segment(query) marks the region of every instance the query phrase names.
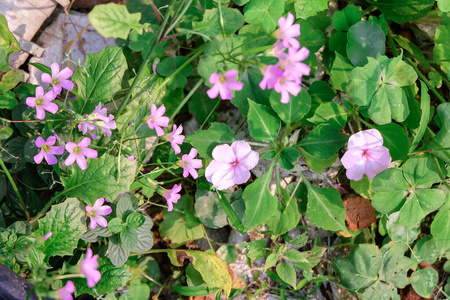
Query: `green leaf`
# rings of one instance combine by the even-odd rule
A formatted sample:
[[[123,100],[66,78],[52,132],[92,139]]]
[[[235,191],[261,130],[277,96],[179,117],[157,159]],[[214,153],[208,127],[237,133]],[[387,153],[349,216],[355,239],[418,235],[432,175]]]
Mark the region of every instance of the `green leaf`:
[[[308,192],[307,215],[309,220],[316,225],[326,230],[335,231],[342,231],[346,232],[347,230],[345,223],[345,209],[339,191],[333,188],[320,188],[307,184]]]
[[[289,103],[281,103],[281,95],[275,91],[272,91],[270,95],[270,104],[272,108],[278,115],[283,122],[288,126],[302,119],[309,111],[311,107],[311,97],[306,89],[302,89],[302,91],[296,96],[291,96]]]
[[[347,141],[348,137],[340,132],[336,129],[329,125],[321,125],[314,128],[304,139],[300,141],[297,145],[302,148],[311,155],[316,158],[324,160],[330,159]]]
[[[238,248],[240,248],[243,246],[248,249],[247,253],[246,254],[248,258],[255,260],[259,260],[265,257],[265,248],[267,247],[265,239],[258,239],[260,240],[256,240],[246,243],[245,241],[244,244],[239,244]]]
[[[108,37],[127,39],[129,31],[133,29],[140,30],[142,33],[142,26],[139,22],[141,18],[141,13],[130,14],[128,11],[126,6],[113,3],[96,5],[88,15],[89,20],[94,28],[103,36],[107,38]]]
[[[203,224],[210,228],[221,228],[228,225],[227,219],[227,215],[221,205],[216,193],[199,189],[196,190],[195,197],[195,210],[198,217]]]
[[[279,200],[276,212],[266,221],[266,224],[273,235],[280,235],[285,233],[295,227],[298,223],[300,219],[300,214],[297,205],[297,199],[293,196],[287,207],[283,206]],[[282,190],[283,198],[283,202],[285,203],[289,201],[290,195],[284,190]]]
[[[133,300],[148,299],[150,295],[150,289],[148,285],[147,284],[139,283],[132,283],[126,295],[126,299],[129,300]]]
[[[296,286],[296,273],[294,268],[291,264],[287,263],[281,263],[277,265],[276,270],[277,273],[281,279],[290,285],[295,288]]]
[[[353,190],[357,193],[365,198],[372,199],[375,193],[374,192],[371,185],[372,182],[365,174],[362,180],[356,181],[350,180],[350,184]]]
[[[278,199],[269,192],[269,186],[272,176],[273,164],[265,173],[251,184],[247,186],[243,193],[242,198],[245,203],[245,229],[247,230],[268,220],[275,212],[277,208]]]
[[[379,281],[376,281],[376,282],[367,288],[362,295],[363,299],[381,299],[400,300],[400,296],[396,287],[395,287],[390,284]]]
[[[87,163],[87,170],[82,170],[77,167],[73,167],[73,172],[70,177],[60,177],[65,188],[64,193],[67,197],[75,197],[93,207],[95,201],[102,197],[109,199],[115,199],[121,192],[128,191],[130,186],[134,179],[137,163],[128,159],[123,156],[119,157],[114,157],[108,154],[106,154],[101,157],[96,159],[89,159]],[[118,168],[117,159],[120,159],[120,171]]]
[[[249,99],[248,101],[250,106],[248,116],[248,122],[250,134],[252,137],[258,140],[268,142],[275,144],[281,126],[281,122],[279,118],[273,113],[271,109],[264,105],[258,104],[253,101]]]
[[[0,14],[0,72],[4,72],[10,70],[9,63],[9,55],[14,52],[20,50],[19,44],[14,35],[10,32],[6,18]]]
[[[149,250],[153,247],[154,243],[154,241],[153,236],[151,232],[151,228],[153,227],[153,223],[152,219],[148,216],[144,214],[145,220],[145,221],[143,225],[136,229],[136,230],[138,234],[138,243],[136,247],[133,251],[134,252],[140,253],[141,252],[145,252]]]
[[[429,155],[424,155],[422,156],[416,156],[412,157],[405,162],[403,166],[403,170],[404,176],[407,182],[413,187],[417,189],[420,188],[430,188],[433,184],[442,181],[437,171],[433,162],[433,158]]]
[[[314,81],[310,86],[308,91],[311,97],[311,101],[318,103],[329,102],[333,100],[336,95],[335,91],[334,91],[326,81]],[[292,97],[291,100],[292,102]]]
[[[407,285],[411,283],[408,275],[409,270],[416,268],[417,264],[411,258],[404,256],[405,251],[407,250],[407,246],[403,244],[397,243],[391,241],[391,242],[384,245],[381,249],[383,256],[383,263],[379,273],[379,276],[382,281],[390,283],[399,288],[403,288]]]
[[[116,213],[117,217],[122,219],[122,221],[125,221],[127,216],[132,213],[136,210],[138,209],[138,201],[136,197],[133,193],[129,192],[123,194],[119,194],[116,200],[115,201],[117,204],[116,209]]]
[[[215,102],[205,95],[206,94],[195,93],[192,97],[188,104],[189,110],[194,115],[196,120],[198,124],[203,124],[203,122],[207,121],[206,118],[210,117],[209,121],[213,121],[216,117],[217,113],[213,110],[215,106]]]
[[[351,72],[354,68],[349,59],[336,52],[335,53],[336,57],[333,64],[330,74],[330,82],[334,89],[340,90],[346,92],[347,85],[350,80],[350,76]]]
[[[119,235],[114,235],[109,239],[108,244],[108,256],[112,263],[113,264],[118,267],[124,265],[127,260],[129,256],[130,252],[121,242]]]
[[[200,155],[205,158],[212,158],[212,152],[214,148],[218,145],[223,144],[230,144],[237,139],[233,132],[229,128],[226,124],[220,123],[212,123],[210,128],[206,130],[202,130],[200,129],[185,138],[185,142],[187,142],[197,149]]]
[[[0,140],[5,140],[9,138],[13,133],[13,129],[10,127],[8,127],[4,126],[0,128]]]
[[[330,158],[326,160],[318,159],[314,157],[307,152],[301,148],[300,147],[300,151],[306,162],[308,166],[312,169],[317,173],[321,173],[325,168],[330,167],[332,166],[338,157],[338,153],[337,153]]]
[[[0,109],[6,109],[11,110],[15,108],[17,106],[18,102],[16,99],[14,92],[10,91],[7,91],[0,95]],[[7,128],[9,127],[5,127],[3,128]]]
[[[214,293],[216,291],[212,290],[211,291],[208,287],[202,286],[172,286],[173,289],[179,294],[185,296],[206,296]]]
[[[389,215],[386,223],[386,227],[390,238],[395,242],[405,244],[410,244],[414,242],[420,233],[420,229],[418,227],[409,229],[398,223],[398,219],[400,215],[400,212],[396,212]]]
[[[229,35],[234,33],[244,25],[245,18],[239,10],[225,7],[221,7],[221,15],[218,8],[210,9],[205,10],[202,22],[193,22],[192,29],[196,32],[205,35],[211,39],[212,39],[219,35],[222,35],[223,31],[225,35]]]
[[[167,57],[162,60],[157,66],[156,70],[160,75],[164,76],[168,76],[175,72],[177,69],[187,61],[187,58],[183,56],[177,56],[175,57]],[[174,77],[172,79],[168,84],[168,88],[175,89],[179,87],[184,87],[187,83],[187,79],[186,77],[190,75],[193,69],[192,65],[190,64],[185,67]]]
[[[297,149],[289,147],[282,150],[279,157],[279,162],[281,166],[285,169],[290,170],[294,168],[294,164],[298,159],[300,157],[300,153]]]
[[[298,18],[307,19],[308,17],[315,16],[318,12],[329,9],[328,8],[328,1],[326,0],[318,0],[314,1],[302,0],[295,0],[294,5],[296,16]]]
[[[121,218],[114,218],[108,222],[108,228],[111,232],[115,233],[119,233],[125,229],[126,228],[126,224],[123,223]]]
[[[446,206],[442,207],[436,215],[430,227],[430,230],[434,240],[435,240],[438,249],[441,256],[445,254],[446,251],[450,250],[450,222],[447,221],[450,220],[450,210],[447,204]],[[450,193],[447,194],[446,203],[450,203]]]
[[[244,8],[245,21],[250,24],[259,24],[262,30],[263,30],[267,33],[269,33],[275,29],[278,25],[278,19],[283,16],[286,3],[286,0],[254,0],[247,3]]]
[[[369,3],[378,7],[383,14],[387,19],[392,20],[400,24],[405,22],[417,20],[423,16],[431,10],[435,2],[434,0],[368,0]]]
[[[404,49],[411,54],[414,58],[416,60],[420,63],[419,64],[428,69],[429,67],[428,61],[424,55],[421,49],[414,43],[408,39],[400,35],[393,35],[394,40],[395,40],[400,47]]]
[[[130,251],[135,251],[133,250],[137,247],[138,241],[138,234],[136,230],[136,229],[131,228],[127,227],[126,229],[121,231],[120,234],[120,239],[122,244]]]
[[[450,28],[448,24],[446,25],[441,25],[436,29],[434,38],[435,42],[435,47],[433,48],[434,60],[440,60],[439,64],[442,70],[447,74],[450,69],[450,61],[448,61],[450,57],[449,55],[450,45]]]
[[[309,49],[311,54],[305,62],[306,63],[311,66],[308,62],[310,60],[316,60],[314,53],[318,51],[327,41],[322,31],[318,29],[308,20],[299,19],[299,21],[301,30],[301,34],[299,38],[300,45]],[[310,1],[310,5],[313,5]],[[311,74],[315,74],[312,71]],[[321,1],[323,0],[318,0]]]
[[[349,290],[353,292],[361,292],[377,281],[379,271],[381,267],[383,259],[382,255],[377,246],[369,244],[359,244],[354,247],[348,257],[344,258],[338,258],[333,261],[333,267],[339,277],[341,284]]]
[[[126,221],[129,227],[132,228],[138,228],[142,226],[145,222],[145,216],[141,214],[136,212],[134,213],[130,213],[132,214],[128,215]]]
[[[90,114],[100,102],[104,105],[112,99],[113,94],[120,90],[123,75],[127,67],[127,63],[122,48],[116,47],[106,47],[100,52],[92,54],[88,54],[83,67],[77,67],[77,70],[72,77],[78,88],[77,92],[78,100],[71,102],[72,109],[79,114]]]
[[[411,274],[412,280],[412,286],[415,292],[419,295],[425,298],[429,298],[431,297],[439,279],[439,275],[436,270],[430,267],[425,268],[416,271]]]
[[[371,57],[375,58],[379,53],[384,54],[385,52],[385,35],[382,29],[378,25],[371,21],[361,21],[351,26],[347,34],[348,43],[347,44],[347,55],[351,62],[356,66],[362,67],[368,62],[367,57]]]
[[[383,138],[383,146],[387,147],[392,158],[392,160],[396,160],[402,157],[407,155],[408,151],[407,150],[409,146],[409,142],[405,132],[402,127],[394,123],[390,123],[385,125],[377,125],[373,127],[378,130],[381,134]]]
[[[427,235],[423,237],[414,245],[413,251],[415,255],[411,257],[416,260],[417,263],[424,262],[430,264],[432,264],[436,262],[440,255],[440,249],[438,249],[437,244],[433,237],[429,235]]]
[[[403,175],[403,173],[400,169],[390,168],[376,175],[372,182],[372,188],[376,194],[373,196],[372,203],[373,207],[379,212],[385,214],[391,213],[399,209],[399,207],[408,194],[409,186]]]
[[[332,102],[327,102],[320,104],[318,108],[316,109],[313,117],[307,120],[317,125],[323,124],[327,124],[339,130],[340,130],[345,126],[347,119],[348,115],[340,105]]]
[[[244,234],[244,227],[241,220],[243,217],[243,213],[245,209],[245,205],[242,199],[235,200],[231,206],[230,203],[222,191],[217,191],[218,195],[218,198],[220,202],[222,207],[224,210],[230,221],[232,226],[242,234]],[[239,216],[235,209],[239,202],[239,208],[241,208],[242,209],[237,211],[241,214],[239,214]]]
[[[310,270],[320,263],[323,255],[326,250],[327,249],[323,247],[315,246],[309,251],[299,252],[299,251],[292,249],[287,252],[287,258],[293,262],[294,262],[297,268],[305,270]]]
[[[333,20],[332,20],[334,28],[339,31],[348,31],[350,27],[357,23],[357,22],[361,21],[361,13],[359,9],[355,6],[353,5],[347,5],[344,9],[340,11],[336,11],[333,15]]]
[[[19,70],[10,70],[3,74],[0,78],[0,94],[1,94],[15,87],[24,78],[24,74]],[[17,101],[15,101],[15,104],[10,108],[11,104],[9,106],[5,107],[1,107],[1,108],[5,108],[12,109],[16,104],[17,106]]]
[[[35,237],[39,237],[49,232],[52,232],[52,234],[39,249],[45,253],[46,257],[56,256],[73,255],[73,250],[77,248],[78,242],[85,231],[85,223],[84,221],[85,211],[79,200],[72,198],[68,198],[62,204],[53,205],[50,211],[43,218],[39,220],[39,229],[32,235]]]
[[[438,146],[435,142],[431,142],[429,148],[432,149],[437,149],[446,148],[450,147],[450,121],[449,123],[450,117],[450,102],[440,104],[437,108],[437,113],[442,124],[441,130],[436,134],[435,139],[439,144]],[[447,163],[450,163],[450,150],[444,151],[437,151],[433,152],[433,154]]]
[[[31,65],[35,67],[42,72],[47,74],[52,75],[52,73],[51,68],[43,64],[39,63],[28,63]]]
[[[137,52],[141,52],[141,56],[145,59],[153,44],[156,38],[156,33],[146,30],[141,33],[139,32],[143,30],[132,30],[129,35],[128,42],[128,47],[132,50]],[[164,52],[164,47],[166,43],[165,41],[161,41],[156,47],[149,61],[154,61],[154,59],[158,57],[162,57]],[[157,26],[155,29],[158,30]]]
[[[450,10],[450,1],[448,0],[438,0],[437,2],[439,10],[441,10],[443,12],[449,12]]]
[[[223,260],[229,264],[233,263],[236,261],[237,257],[237,250],[235,246],[233,245],[223,245],[219,247],[220,248],[216,251],[216,255]]]

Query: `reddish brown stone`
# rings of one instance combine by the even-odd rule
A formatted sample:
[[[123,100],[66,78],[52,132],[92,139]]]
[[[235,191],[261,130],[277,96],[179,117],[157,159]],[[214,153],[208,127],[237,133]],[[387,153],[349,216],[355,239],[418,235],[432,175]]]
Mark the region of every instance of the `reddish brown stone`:
[[[376,221],[375,212],[370,200],[356,195],[350,195],[344,199],[344,206],[346,210],[346,219],[348,226],[350,230],[355,230],[365,228]]]

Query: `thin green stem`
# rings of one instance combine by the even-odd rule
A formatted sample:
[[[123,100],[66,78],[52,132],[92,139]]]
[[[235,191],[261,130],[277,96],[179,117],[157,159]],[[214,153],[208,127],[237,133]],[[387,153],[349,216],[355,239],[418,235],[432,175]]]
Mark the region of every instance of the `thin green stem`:
[[[58,280],[72,278],[84,278],[87,276],[83,274],[68,274],[64,275],[56,276],[55,279]]]
[[[286,208],[287,207],[291,204],[290,203],[294,196],[301,183],[301,181],[299,180],[296,185],[296,186],[291,194],[291,195],[286,204]]]
[[[183,100],[178,106],[175,111],[174,111],[170,117],[170,118],[172,121],[177,114],[178,114],[181,109],[187,102],[201,85],[202,83],[203,85],[203,79],[202,79],[197,82],[197,83]]]
[[[200,128],[200,129],[204,129],[203,128],[211,116],[214,111],[218,108],[221,102],[221,101],[219,98],[218,101],[214,107],[210,112],[205,120],[202,124]]]
[[[394,56],[398,56],[399,54],[397,50],[393,39],[391,33],[389,29],[387,30],[388,42],[391,48],[394,55]]]
[[[35,217],[30,220],[30,223],[33,223],[37,221],[48,209],[58,198],[64,194],[64,192],[59,192],[61,193],[58,193],[53,197],[47,203],[41,211]]]
[[[214,249],[208,236],[205,228],[203,225],[204,224],[200,224],[205,237],[210,247],[210,249],[214,251]]]
[[[188,0],[184,2],[188,4],[185,4],[182,10],[181,9],[181,13],[178,11],[176,15],[178,15],[176,19],[172,21],[168,28],[165,32],[166,33],[170,33],[179,22],[184,15],[188,9],[190,5],[192,2],[192,0]]]
[[[27,220],[30,221],[31,219],[30,213],[29,212],[25,204],[17,187],[9,171],[1,158],[0,159],[0,164],[12,187],[15,192],[18,199],[22,208],[24,211],[27,217]]]

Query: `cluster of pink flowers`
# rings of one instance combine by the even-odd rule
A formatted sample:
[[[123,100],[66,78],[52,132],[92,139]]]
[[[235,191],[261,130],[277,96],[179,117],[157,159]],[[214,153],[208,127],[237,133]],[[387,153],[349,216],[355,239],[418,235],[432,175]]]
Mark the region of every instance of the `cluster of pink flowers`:
[[[294,24],[294,16],[289,12],[286,18],[282,17],[278,20],[279,28],[276,33],[277,40],[273,48],[274,56],[279,59],[278,63],[274,65],[270,65],[265,68],[263,72],[264,77],[260,84],[260,88],[264,90],[274,88],[276,92],[281,94],[281,103],[288,103],[290,100],[290,95],[296,96],[301,90],[301,85],[302,75],[306,76],[310,74],[310,67],[302,62],[309,56],[309,50],[304,47],[300,48],[300,44],[296,37],[300,36],[300,24]]]
[[[99,103],[91,114],[87,115],[84,115],[84,119],[78,124],[78,129],[85,135],[88,131],[91,136],[93,140],[96,140],[97,138],[96,134],[92,132],[93,130],[100,129],[103,131],[104,136],[110,137],[112,133],[111,129],[112,130],[116,129],[116,123],[112,114],[107,115],[107,107],[102,108],[102,103]]]

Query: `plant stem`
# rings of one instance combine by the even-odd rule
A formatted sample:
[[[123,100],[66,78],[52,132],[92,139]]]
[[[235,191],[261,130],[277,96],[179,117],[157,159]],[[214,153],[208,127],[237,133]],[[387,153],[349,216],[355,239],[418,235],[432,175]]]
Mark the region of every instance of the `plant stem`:
[[[221,101],[219,98],[218,101],[214,107],[210,112],[205,120],[202,124],[200,128],[200,129],[204,129],[203,128],[211,116],[214,111],[218,108],[221,102]]]
[[[63,192],[59,192],[61,193],[57,193],[54,197],[53,196],[50,200],[40,212],[34,218],[30,220],[30,223],[33,223],[37,221],[48,209],[55,201],[56,200],[62,195],[63,195]]]
[[[0,159],[0,164],[7,177],[11,184],[14,190],[22,208],[24,211],[27,217],[27,220],[30,221],[31,219],[30,213],[29,213],[18,189],[9,171],[1,158]]]
[[[178,114],[181,109],[192,96],[195,92],[200,86],[202,83],[203,85],[203,79],[200,79],[190,92],[186,96],[169,118],[172,120]]]
[[[389,29],[387,31],[388,41],[394,55],[394,56],[398,56],[399,55],[397,50],[393,39],[391,33]]]

